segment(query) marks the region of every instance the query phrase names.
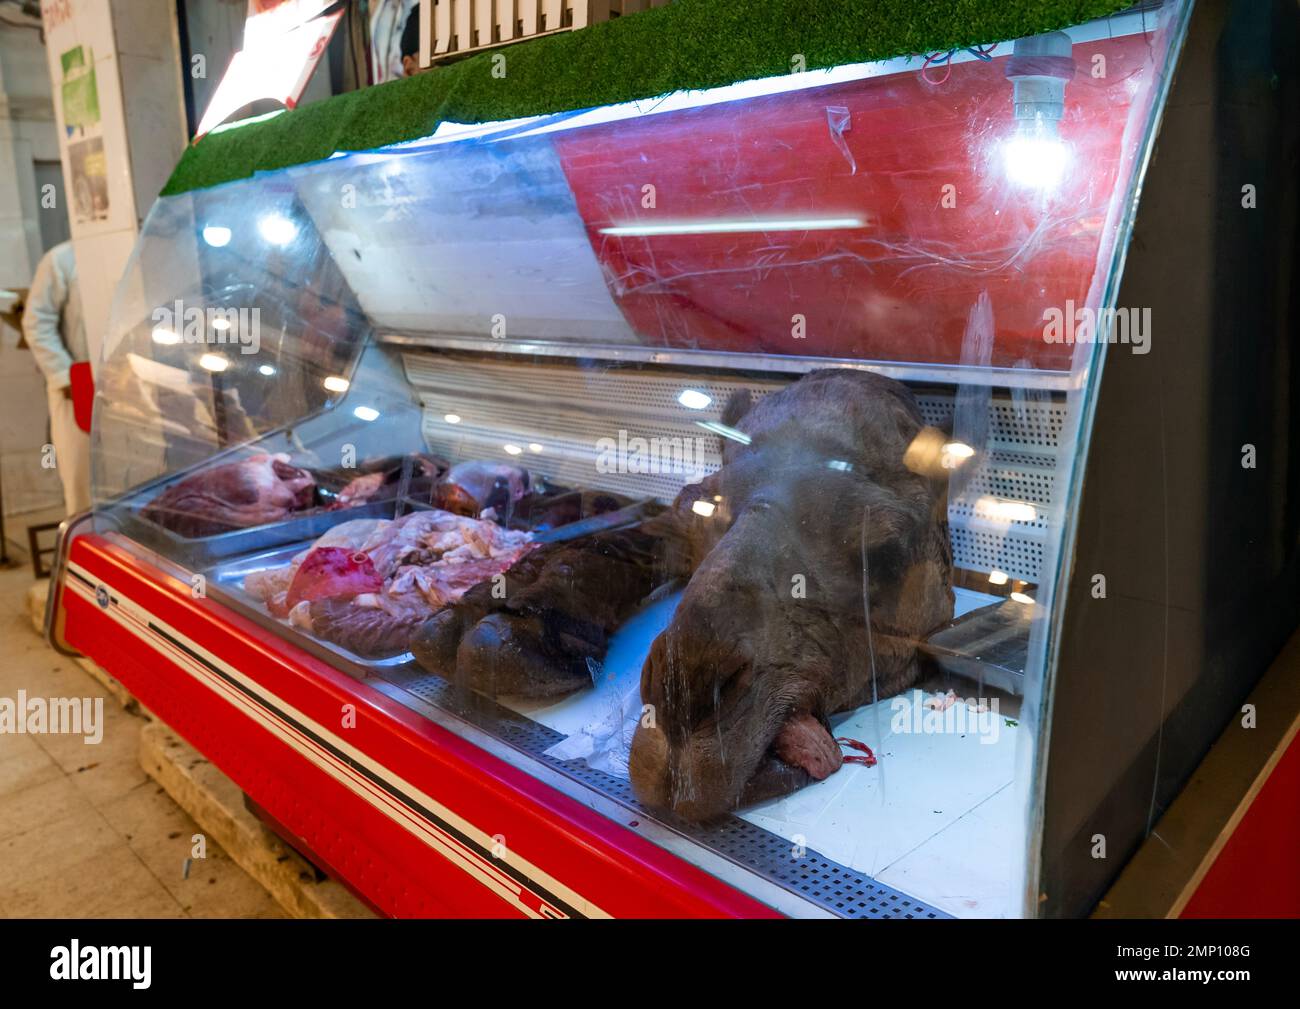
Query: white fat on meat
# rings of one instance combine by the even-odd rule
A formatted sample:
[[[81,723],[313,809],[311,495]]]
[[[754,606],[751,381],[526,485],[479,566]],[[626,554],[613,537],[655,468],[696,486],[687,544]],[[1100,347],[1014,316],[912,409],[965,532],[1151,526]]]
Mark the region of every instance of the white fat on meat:
[[[362,609],[381,609],[399,618],[414,611],[435,611],[458,599],[472,584],[508,567],[531,545],[532,535],[526,532],[504,529],[492,523],[436,509],[411,513],[397,520],[361,519],[338,524],[280,568],[251,573],[245,579],[245,591],[268,604],[283,606],[292,580],[305,557],[317,547],[339,547],[366,553],[385,582],[382,592],[358,594],[351,603]],[[289,612],[289,623],[311,631],[309,602],[300,602]]]

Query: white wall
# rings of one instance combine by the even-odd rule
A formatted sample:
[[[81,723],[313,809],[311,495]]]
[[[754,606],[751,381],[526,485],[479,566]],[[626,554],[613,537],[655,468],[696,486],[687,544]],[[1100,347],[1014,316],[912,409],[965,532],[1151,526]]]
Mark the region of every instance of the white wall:
[[[38,27],[22,27],[0,21],[0,287],[27,287],[44,248],[41,239],[41,215],[61,214],[66,231],[66,213],[61,200],[52,208],[41,208],[33,165],[39,161],[59,163],[60,155],[46,57]],[[28,349],[17,349],[18,332],[0,323],[0,478],[3,482],[5,516],[62,506],[62,495],[56,471],[41,467],[41,453],[47,439],[47,412],[43,378]],[[11,539],[23,541],[22,521],[10,521],[5,528]]]

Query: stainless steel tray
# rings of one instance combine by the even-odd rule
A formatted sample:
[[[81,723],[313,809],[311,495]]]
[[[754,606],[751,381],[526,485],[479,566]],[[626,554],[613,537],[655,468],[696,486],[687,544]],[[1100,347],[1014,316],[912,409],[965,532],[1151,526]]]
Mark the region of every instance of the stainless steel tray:
[[[250,574],[279,567],[289,563],[296,554],[311,547],[315,537],[261,551],[212,569],[207,575],[210,594],[219,601],[272,628],[279,635],[301,646],[311,643],[307,650],[320,654],[322,650],[329,655],[321,657],[335,657],[365,672],[379,672],[413,662],[413,656],[409,651],[382,658],[362,657],[328,640],[320,638],[270,614],[263,603],[244,590],[244,579]]]
[[[392,499],[339,510],[314,509],[300,513],[282,521],[244,529],[237,529],[204,537],[183,537],[141,515],[148,502],[135,500],[118,505],[111,512],[120,532],[139,543],[193,570],[202,570],[226,560],[277,546],[314,540],[339,523],[364,518],[393,518],[398,501]]]
[[[991,686],[1017,696],[1024,696],[1024,678],[1028,655],[1028,644],[1033,606],[1008,599],[972,610],[919,644],[921,651],[931,656],[940,667],[984,685]]]
[[[429,506],[415,502],[392,500],[378,505],[326,513],[335,519],[316,532],[300,533],[314,527],[305,520],[290,521],[256,529],[239,531],[238,543],[252,550],[241,555],[211,555],[204,564],[190,569],[205,574],[212,597],[273,630],[277,634],[330,661],[338,660],[364,674],[377,674],[415,662],[409,651],[382,658],[363,657],[276,617],[267,611],[265,604],[245,591],[244,580],[248,575],[288,564],[297,553],[310,548],[317,537],[333,525],[356,518],[393,518],[400,503],[404,512],[428,510]],[[587,534],[629,526],[641,521],[654,506],[652,502],[638,502],[619,510],[587,518],[536,535],[536,542],[556,542]],[[215,540],[237,535],[226,533],[208,539]],[[300,534],[285,542],[281,537],[292,536],[296,528]]]

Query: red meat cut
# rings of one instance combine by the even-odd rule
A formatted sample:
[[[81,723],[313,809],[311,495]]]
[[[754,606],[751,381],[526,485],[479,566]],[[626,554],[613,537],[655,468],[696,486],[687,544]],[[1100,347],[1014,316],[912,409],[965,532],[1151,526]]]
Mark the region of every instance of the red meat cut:
[[[272,455],[263,453],[200,471],[169,487],[142,510],[145,518],[186,537],[206,536],[241,528],[247,528],[281,520],[293,512],[312,507],[315,478],[307,470],[291,465],[287,454]]]

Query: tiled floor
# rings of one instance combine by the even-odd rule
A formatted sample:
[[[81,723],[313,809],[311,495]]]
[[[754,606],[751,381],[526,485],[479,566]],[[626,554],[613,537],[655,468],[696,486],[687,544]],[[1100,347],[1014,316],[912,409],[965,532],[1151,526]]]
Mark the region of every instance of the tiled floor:
[[[103,697],[103,741],[87,745],[80,736],[0,733],[0,917],[284,917],[280,906],[209,839],[205,859],[194,859],[186,870],[198,826],[141,770],[136,757],[140,717],[128,713],[75,663],[50,651],[33,630],[24,607],[24,595],[32,580],[30,567],[0,568],[0,698],[15,699],[20,688],[30,697]]]

